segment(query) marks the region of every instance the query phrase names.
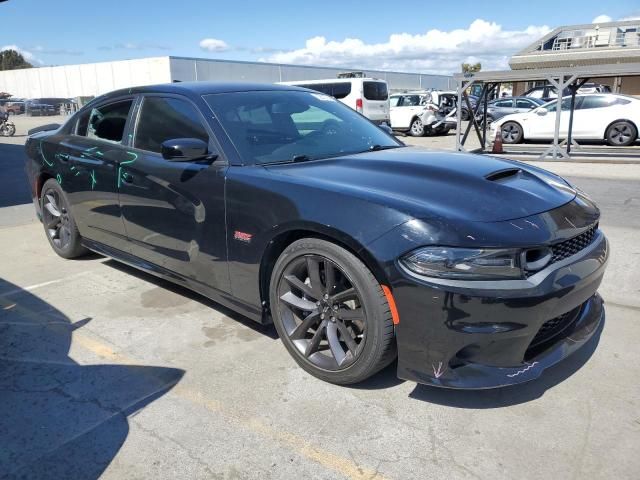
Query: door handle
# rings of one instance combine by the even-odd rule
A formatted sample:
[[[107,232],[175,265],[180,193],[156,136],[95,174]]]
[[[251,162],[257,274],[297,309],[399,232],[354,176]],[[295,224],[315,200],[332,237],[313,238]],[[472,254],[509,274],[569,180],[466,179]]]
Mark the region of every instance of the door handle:
[[[134,182],[134,176],[128,173],[124,172],[121,174],[122,182],[128,184],[133,184]]]

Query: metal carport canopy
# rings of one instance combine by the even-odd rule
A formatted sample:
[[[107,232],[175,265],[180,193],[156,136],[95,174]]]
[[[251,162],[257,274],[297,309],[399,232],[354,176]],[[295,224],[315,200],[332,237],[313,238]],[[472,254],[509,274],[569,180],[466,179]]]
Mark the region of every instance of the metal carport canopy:
[[[546,68],[481,72],[473,73],[460,73],[453,75],[457,84],[458,100],[458,105],[461,105],[464,98],[472,114],[463,138],[461,140],[461,108],[457,108],[456,149],[464,152],[464,144],[472,126],[474,127],[484,151],[486,147],[486,122],[483,122],[482,135],[475,118],[479,109],[483,107],[485,117],[489,91],[499,83],[538,80],[546,80],[557,88],[558,92],[562,92],[568,87],[581,79],[587,79],[597,77],[640,76],[640,62],[631,62],[627,63],[605,64],[598,65],[555,68]],[[562,150],[559,140],[559,134],[562,94],[557,98],[556,121],[553,143],[541,156],[541,158],[551,154],[555,160],[559,156],[569,158],[568,152]],[[473,110],[467,98],[466,89],[475,82],[485,85],[475,110]],[[571,144],[578,145],[571,139],[566,145],[569,151]],[[573,118],[573,101],[570,114]],[[571,126],[567,135],[571,137]]]

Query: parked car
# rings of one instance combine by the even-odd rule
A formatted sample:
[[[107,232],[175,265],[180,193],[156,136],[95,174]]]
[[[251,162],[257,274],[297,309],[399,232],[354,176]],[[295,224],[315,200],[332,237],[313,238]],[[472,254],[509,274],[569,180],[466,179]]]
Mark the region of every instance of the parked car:
[[[302,87],[324,93],[333,97],[360,113],[378,125],[385,123],[390,126],[389,96],[387,83],[383,80],[364,77],[342,78],[319,80],[287,82],[281,82],[281,84]]]
[[[525,92],[522,96],[539,99],[545,101],[550,101],[557,98],[558,96],[557,88],[550,84],[533,87]],[[608,86],[589,82],[591,83],[586,83],[576,91],[578,94],[601,93],[610,93],[612,89]],[[563,96],[570,96],[572,91],[568,88],[564,89]]]
[[[528,97],[504,97],[502,98],[490,101],[487,105],[487,119],[489,123],[501,118],[506,115],[517,113],[524,113],[534,109],[546,103],[542,100]],[[482,120],[483,115],[480,112],[477,117],[478,120]]]
[[[46,103],[40,99],[30,99],[25,102],[25,111],[26,115],[31,116],[49,116],[57,114],[56,106],[50,103]]]
[[[395,94],[390,96],[390,116],[392,129],[403,132],[408,132],[410,135],[418,137],[428,134],[436,134],[440,135],[447,134],[451,128],[455,128],[456,120],[452,118],[446,119],[444,115],[439,112],[439,106],[430,102],[431,96],[429,92],[408,92],[410,93]]]
[[[640,125],[640,100],[630,96],[615,94],[590,94],[576,96],[574,113],[572,137],[578,140],[604,140],[611,146],[627,146],[633,144],[638,138],[638,125]],[[493,123],[491,132],[493,138],[497,129],[501,129],[504,143],[519,143],[525,140],[550,139],[554,137],[557,101],[551,101],[527,113],[508,115]],[[565,97],[562,101],[562,109],[560,117],[560,137],[565,139],[568,134],[569,118],[569,111],[571,103],[571,97]]]
[[[7,111],[10,115],[16,115],[25,113],[25,101],[21,99],[17,100],[12,99],[5,104]]]
[[[558,176],[532,165],[485,156],[431,151],[408,147],[332,97],[289,86],[195,82],[129,88],[98,97],[64,124],[32,130],[26,143],[28,183],[49,244],[60,257],[73,258],[92,250],[196,291],[261,323],[273,322],[285,347],[301,367],[318,378],[341,385],[365,380],[398,357],[398,375],[402,378],[443,387],[488,388],[529,381],[585,344],[598,331],[604,317],[603,303],[597,292],[608,258],[608,242],[599,228],[599,210],[590,199]]]

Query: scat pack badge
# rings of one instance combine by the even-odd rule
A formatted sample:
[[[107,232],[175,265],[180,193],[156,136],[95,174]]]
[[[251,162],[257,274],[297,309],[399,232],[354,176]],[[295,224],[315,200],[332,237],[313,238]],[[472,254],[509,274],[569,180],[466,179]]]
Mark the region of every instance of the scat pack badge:
[[[253,235],[249,233],[239,231],[235,230],[237,231],[234,231],[234,239],[245,243],[250,243],[252,239]]]

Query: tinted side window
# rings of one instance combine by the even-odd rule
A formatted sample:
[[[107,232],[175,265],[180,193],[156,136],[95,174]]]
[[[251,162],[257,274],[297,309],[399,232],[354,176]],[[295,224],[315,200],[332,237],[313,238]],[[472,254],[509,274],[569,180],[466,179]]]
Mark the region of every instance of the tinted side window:
[[[128,116],[132,106],[133,100],[124,101],[93,108],[83,114],[79,117],[76,131],[76,135],[118,143],[122,141],[125,127]]]
[[[494,103],[495,108],[496,107],[505,108],[509,108],[513,106],[512,100],[502,100]]]
[[[342,83],[337,83],[332,85],[332,96],[337,99],[341,99],[347,97],[351,92],[351,82],[344,82]]]
[[[584,96],[582,102],[581,109],[587,109],[602,108],[618,104],[625,104],[630,102],[623,99],[619,99],[614,97],[600,96]]]
[[[144,99],[136,131],[134,147],[145,150],[160,153],[162,143],[168,140],[180,138],[194,138],[209,142],[209,137],[201,122],[200,117],[195,107],[186,101],[172,98],[148,97]]]
[[[400,97],[396,96],[392,96],[394,97],[390,97],[390,107],[394,107],[398,106],[398,103],[400,99]]]
[[[365,81],[363,84],[363,89],[364,97],[368,100],[380,101],[384,101],[388,99],[388,94],[387,87],[386,83],[380,82]]]
[[[522,99],[517,99],[516,102],[516,108],[530,109],[536,107],[534,106],[538,106],[535,103],[528,100]]]

